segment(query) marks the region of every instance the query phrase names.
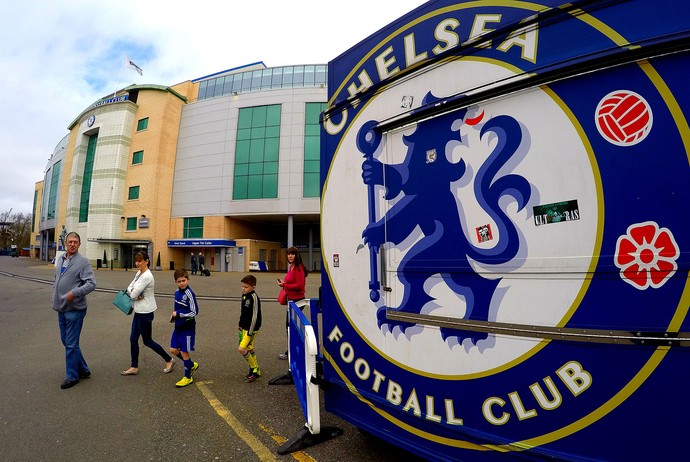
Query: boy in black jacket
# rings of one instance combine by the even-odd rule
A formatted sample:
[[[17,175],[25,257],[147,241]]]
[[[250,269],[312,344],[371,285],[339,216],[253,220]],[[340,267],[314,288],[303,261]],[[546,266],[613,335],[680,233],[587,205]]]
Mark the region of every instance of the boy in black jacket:
[[[252,275],[248,275],[241,279],[242,291],[241,312],[238,327],[239,346],[237,351],[248,361],[249,367],[249,372],[245,378],[245,382],[252,382],[261,376],[258,363],[254,350],[254,342],[259,330],[261,326],[261,302],[259,297],[255,291],[256,287],[256,278]]]

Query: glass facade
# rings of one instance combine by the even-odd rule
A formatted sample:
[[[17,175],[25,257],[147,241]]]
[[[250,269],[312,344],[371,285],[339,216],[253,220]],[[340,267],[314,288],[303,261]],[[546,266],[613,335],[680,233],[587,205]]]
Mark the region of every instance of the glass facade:
[[[327,86],[327,65],[300,65],[298,66],[288,66],[242,72],[208,79],[200,82],[198,97],[199,100],[217,97],[230,94],[283,88]]]
[[[55,217],[57,199],[57,195],[61,170],[61,161],[58,161],[53,165],[50,180],[49,192],[46,219],[54,219]]]
[[[320,197],[320,127],[319,120],[320,114],[326,109],[327,103],[306,103],[305,112],[305,128],[304,151],[303,197]]]
[[[234,173],[233,200],[272,198],[278,198],[278,169],[281,111],[281,105],[272,105],[244,108],[239,110]]]
[[[191,217],[189,218],[184,218],[183,225],[183,238],[203,238],[203,229],[204,217]]]
[[[90,194],[96,146],[97,144],[98,135],[93,135],[89,137],[84,169],[82,186],[80,198],[79,217],[79,222],[88,222],[88,211],[90,199]]]

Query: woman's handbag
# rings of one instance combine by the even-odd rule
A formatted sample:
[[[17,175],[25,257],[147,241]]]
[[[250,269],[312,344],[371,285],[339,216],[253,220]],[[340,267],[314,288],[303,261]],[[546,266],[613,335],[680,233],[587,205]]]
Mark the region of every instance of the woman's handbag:
[[[116,295],[112,303],[119,308],[124,314],[129,315],[132,313],[133,309],[132,301],[126,291],[120,290]]]
[[[287,295],[287,293],[285,289],[281,288],[277,299],[280,305],[287,305],[288,300]]]

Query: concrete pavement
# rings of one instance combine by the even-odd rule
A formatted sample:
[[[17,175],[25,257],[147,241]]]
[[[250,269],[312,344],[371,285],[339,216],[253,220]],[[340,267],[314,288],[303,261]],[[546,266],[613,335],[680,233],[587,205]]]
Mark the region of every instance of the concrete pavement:
[[[410,460],[410,455],[363,433],[324,410],[322,397],[321,425],[344,428],[344,435],[296,454],[277,456],[277,447],[304,427],[304,417],[293,386],[268,386],[268,379],[286,373],[288,364],[277,357],[285,348],[285,309],[276,302],[278,287],[274,280],[283,273],[257,273],[258,292],[262,299],[263,324],[256,346],[263,377],[252,384],[243,382],[248,364],[237,352],[237,329],[241,273],[213,273],[211,277],[192,276],[192,286],[200,298],[200,314],[197,324],[197,346],[192,358],[200,364],[192,385],[178,390],[173,384],[183,375],[179,362],[171,374],[162,373],[163,360],[149,349],[141,346],[139,376],[121,377],[120,372],[129,366],[129,336],[131,319],[112,305],[113,291],[127,286],[136,272],[100,269],[96,271],[98,289],[89,296],[89,305],[80,344],[93,375],[66,391],[58,388],[64,377],[64,349],[60,343],[56,314],[49,306],[54,267],[26,258],[0,257],[0,290],[4,299],[0,304],[0,347],[7,359],[3,370],[4,398],[0,403],[0,438],[4,459],[16,461],[51,460],[60,461],[121,460],[178,461],[197,460],[225,461],[290,460],[329,462],[352,460],[386,462]],[[175,287],[172,271],[154,271],[158,309],[154,322],[153,338],[166,348],[172,331],[167,317]],[[318,295],[319,274],[307,277],[307,295]]]

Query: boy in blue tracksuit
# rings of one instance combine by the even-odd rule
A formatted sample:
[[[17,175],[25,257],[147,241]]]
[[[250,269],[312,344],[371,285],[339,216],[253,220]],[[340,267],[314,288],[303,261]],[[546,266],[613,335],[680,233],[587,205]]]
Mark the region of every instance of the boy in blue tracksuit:
[[[178,289],[175,294],[174,310],[170,321],[175,323],[170,345],[170,352],[174,355],[183,360],[184,366],[184,377],[176,383],[176,387],[183,387],[193,383],[192,372],[199,368],[198,363],[191,360],[189,353],[194,350],[196,321],[195,319],[198,312],[198,306],[195,295],[189,286],[189,275],[186,270],[180,268],[174,271],[174,276]],[[172,363],[170,369],[165,372],[172,371]]]

